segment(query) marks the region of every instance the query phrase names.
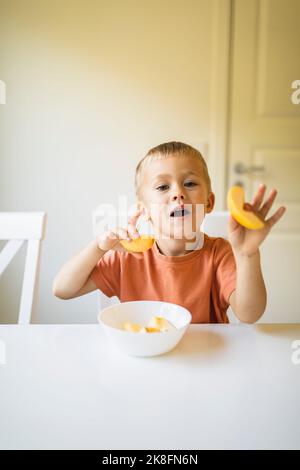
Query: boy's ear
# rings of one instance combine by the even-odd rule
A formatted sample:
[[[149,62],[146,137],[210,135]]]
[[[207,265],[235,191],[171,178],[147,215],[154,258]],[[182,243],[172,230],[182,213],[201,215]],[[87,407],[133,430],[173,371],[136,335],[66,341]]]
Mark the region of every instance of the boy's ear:
[[[212,212],[213,209],[215,204],[215,194],[212,192],[211,191],[208,195],[208,196],[205,209],[205,213],[208,213]]]

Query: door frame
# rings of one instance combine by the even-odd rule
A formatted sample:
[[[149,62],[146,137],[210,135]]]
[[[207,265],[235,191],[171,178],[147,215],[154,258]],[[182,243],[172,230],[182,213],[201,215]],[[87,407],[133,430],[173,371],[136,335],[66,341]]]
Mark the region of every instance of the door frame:
[[[230,116],[230,78],[232,55],[232,30],[233,0],[213,0],[212,37],[212,61],[210,97],[210,115],[208,159],[208,164],[212,179],[213,190],[217,195],[215,206],[216,210],[227,210],[226,195],[228,180],[228,147]]]

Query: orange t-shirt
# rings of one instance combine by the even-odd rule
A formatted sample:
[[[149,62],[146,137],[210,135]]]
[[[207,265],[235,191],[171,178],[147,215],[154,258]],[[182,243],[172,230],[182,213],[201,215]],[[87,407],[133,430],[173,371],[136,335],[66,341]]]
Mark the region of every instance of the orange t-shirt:
[[[156,300],[170,302],[181,305],[189,310],[192,316],[192,323],[228,323],[229,321],[226,313],[229,306],[228,298],[236,286],[236,264],[230,243],[225,239],[218,237],[209,237],[205,233],[203,247],[182,256],[165,256],[160,252],[156,243],[147,251],[143,253],[143,258],[139,259],[128,252],[108,251],[97,263],[90,276],[98,288],[108,297],[117,296],[121,302],[141,300]]]

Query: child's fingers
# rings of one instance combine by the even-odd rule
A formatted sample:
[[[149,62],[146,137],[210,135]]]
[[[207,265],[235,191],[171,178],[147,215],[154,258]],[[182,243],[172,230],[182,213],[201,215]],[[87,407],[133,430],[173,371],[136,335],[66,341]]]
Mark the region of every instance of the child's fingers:
[[[115,232],[119,240],[126,240],[130,241],[131,239],[131,238],[128,232],[127,228],[117,228]]]
[[[134,225],[128,225],[127,229],[132,239],[136,239],[140,236]]]
[[[261,204],[263,200],[266,188],[266,185],[262,183],[261,183],[255,195],[254,196],[252,203],[253,209],[255,211],[259,211]]]
[[[264,218],[268,213],[273,204],[274,201],[277,195],[277,191],[276,189],[272,189],[267,200],[263,205],[260,211],[260,213],[263,217]]]
[[[129,220],[127,229],[132,239],[136,239],[140,236],[136,228],[136,223],[142,212],[141,208],[140,210],[139,208],[132,216]]]
[[[136,239],[140,236],[134,226],[129,226],[127,227],[121,228],[117,230],[117,232],[119,236],[120,239],[123,239],[129,241]]]
[[[253,206],[249,203],[244,203],[243,209],[247,211],[254,211],[254,210]]]
[[[229,232],[233,232],[235,230],[239,227],[239,223],[235,220],[231,214],[230,213],[229,220],[228,224]]]
[[[134,228],[136,224],[138,219],[142,213],[142,209],[139,209],[135,211],[135,212],[130,218],[128,222],[128,225],[134,226]]]
[[[127,228],[120,228],[116,230],[116,232],[120,240],[124,239],[122,240],[130,241],[135,238],[132,235],[132,228],[130,231],[129,227],[125,227]],[[142,259],[144,254],[136,252],[131,252],[132,255],[139,259]],[[118,251],[128,252],[127,251],[121,244],[118,244]]]
[[[281,206],[275,213],[275,214],[266,221],[266,223],[268,226],[270,228],[278,222],[285,212],[286,210],[287,209],[283,206]]]
[[[116,231],[117,234],[120,240],[124,240],[129,241],[133,240],[139,237],[139,233],[136,231],[135,227],[127,226],[129,227],[118,228]]]
[[[256,215],[257,219],[258,218],[263,222],[265,222],[265,217],[264,213],[262,209],[259,211],[255,211],[252,205],[248,203],[245,203],[243,207],[244,210],[252,212]]]

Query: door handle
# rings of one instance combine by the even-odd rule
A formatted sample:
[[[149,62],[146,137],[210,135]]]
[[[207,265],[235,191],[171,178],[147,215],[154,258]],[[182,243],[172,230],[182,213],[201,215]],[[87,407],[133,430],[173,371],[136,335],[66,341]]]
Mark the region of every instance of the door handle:
[[[254,165],[252,166],[248,166],[248,167],[241,162],[237,162],[234,166],[234,172],[237,174],[261,173],[265,171],[265,167],[263,166],[258,166]]]

